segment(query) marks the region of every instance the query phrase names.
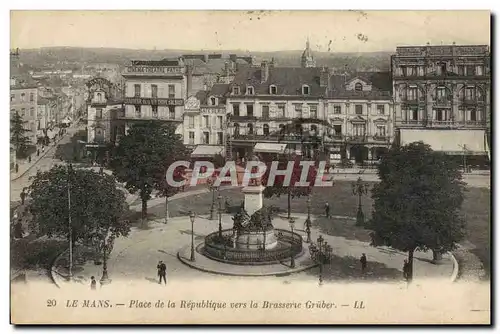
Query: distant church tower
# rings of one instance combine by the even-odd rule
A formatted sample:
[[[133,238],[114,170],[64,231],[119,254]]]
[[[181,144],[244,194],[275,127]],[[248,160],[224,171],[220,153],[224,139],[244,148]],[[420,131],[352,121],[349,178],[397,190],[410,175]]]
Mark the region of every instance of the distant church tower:
[[[310,48],[310,44],[309,39],[308,37],[306,44],[306,48],[303,53],[301,59],[301,66],[304,68],[312,67],[316,67],[316,63],[312,54],[312,52]]]

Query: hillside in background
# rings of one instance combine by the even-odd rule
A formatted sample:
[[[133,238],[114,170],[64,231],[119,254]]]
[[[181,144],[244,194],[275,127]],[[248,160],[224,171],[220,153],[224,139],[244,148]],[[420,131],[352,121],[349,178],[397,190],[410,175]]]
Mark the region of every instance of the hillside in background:
[[[300,66],[300,58],[303,50],[289,51],[261,52],[235,51],[230,50],[214,51],[173,50],[142,50],[107,48],[52,47],[37,49],[20,49],[20,62],[35,70],[44,68],[48,65],[52,67],[78,70],[83,64],[108,63],[123,66],[133,59],[154,60],[179,56],[183,54],[202,54],[221,53],[225,55],[233,54],[242,55],[254,55],[257,62],[274,58],[279,66]],[[324,52],[313,52],[318,66],[325,66],[337,68],[342,68],[346,65],[353,69],[374,70],[389,70],[391,52],[346,53]]]

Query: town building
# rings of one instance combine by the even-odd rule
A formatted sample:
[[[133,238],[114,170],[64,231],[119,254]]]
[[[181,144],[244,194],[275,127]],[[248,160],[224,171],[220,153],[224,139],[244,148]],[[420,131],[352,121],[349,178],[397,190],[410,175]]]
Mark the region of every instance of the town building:
[[[402,144],[419,141],[429,144],[434,149],[458,157],[468,157],[471,164],[480,164],[486,162],[489,152],[491,82],[489,47],[484,45],[462,46],[454,45],[397,47],[396,54],[391,57],[391,62],[394,92],[395,123],[397,128],[398,142]]]
[[[11,116],[17,113],[20,115],[25,123],[24,126],[28,132],[26,133],[32,143],[35,144],[37,140],[38,117],[37,114],[37,98],[38,100],[37,87],[34,85],[26,84],[22,82],[14,82],[14,85],[10,86],[10,112]]]
[[[348,161],[359,164],[369,163],[377,160],[388,150],[394,139],[394,135],[392,95],[392,84],[390,72],[346,72],[331,75],[329,79],[328,94],[325,100],[326,119],[330,125],[324,140],[331,163],[337,163]],[[325,68],[320,75],[329,75]]]

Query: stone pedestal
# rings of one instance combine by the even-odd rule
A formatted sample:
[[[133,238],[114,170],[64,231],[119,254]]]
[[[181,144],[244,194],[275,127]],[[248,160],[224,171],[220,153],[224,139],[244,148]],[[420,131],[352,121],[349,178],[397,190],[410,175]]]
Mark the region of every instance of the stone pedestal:
[[[249,249],[253,250],[266,249],[270,249],[275,248],[278,242],[273,229],[271,229],[265,232],[257,231],[247,232],[243,233],[237,237],[236,242],[236,248],[241,249]]]
[[[257,186],[248,186],[242,189],[244,196],[244,209],[250,216],[258,210],[262,209],[263,203],[263,192],[266,187],[259,185]]]

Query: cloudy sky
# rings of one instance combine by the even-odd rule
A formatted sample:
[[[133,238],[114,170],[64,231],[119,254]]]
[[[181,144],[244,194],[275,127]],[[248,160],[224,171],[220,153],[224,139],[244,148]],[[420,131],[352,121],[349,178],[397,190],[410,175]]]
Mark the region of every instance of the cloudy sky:
[[[47,11],[11,11],[11,48],[33,48],[54,46],[106,47],[145,49],[219,50],[238,50],[266,51],[303,49],[308,36],[313,50],[339,52],[389,51],[400,45],[447,44],[490,44],[490,13],[485,11],[254,11]]]

